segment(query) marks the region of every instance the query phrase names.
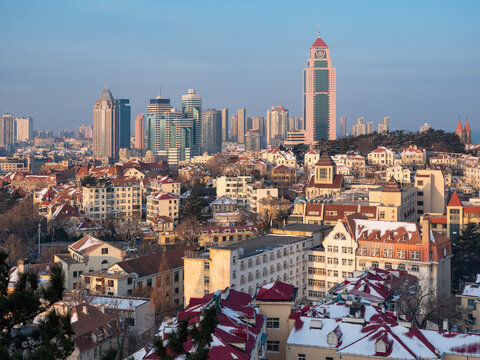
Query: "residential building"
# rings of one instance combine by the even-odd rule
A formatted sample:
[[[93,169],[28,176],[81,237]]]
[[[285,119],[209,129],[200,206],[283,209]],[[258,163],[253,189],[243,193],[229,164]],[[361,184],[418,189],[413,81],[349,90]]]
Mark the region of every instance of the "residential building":
[[[145,117],[143,113],[136,116],[135,121],[135,148],[140,149],[144,149],[146,148],[145,143]]]
[[[373,165],[381,167],[392,166],[394,165],[395,157],[395,153],[392,151],[384,147],[378,147],[377,149],[371,152],[367,155],[368,163],[371,165]]]
[[[378,124],[378,132],[379,134],[383,134],[388,133],[389,129],[389,116],[386,116],[382,118],[381,123]]]
[[[245,150],[248,151],[258,151],[262,149],[262,138],[259,130],[254,130],[252,129],[247,131],[245,138]]]
[[[304,162],[305,166],[309,168],[309,169],[313,169],[315,165],[320,159],[320,153],[312,149],[304,155]]]
[[[285,216],[288,212],[290,208],[290,202],[288,199],[271,196],[268,196],[261,199],[257,202],[257,206],[256,210],[259,215],[260,219],[266,220],[278,218],[276,217],[280,216]]]
[[[231,140],[235,142],[238,141],[238,116],[234,115],[231,116],[230,127],[231,131],[230,132],[230,136]]]
[[[4,113],[0,118],[0,147],[6,148],[11,145],[13,145],[15,141],[15,124],[14,117],[8,113]]]
[[[131,128],[131,108],[129,104],[130,100],[128,99],[117,99],[119,114],[119,148],[130,148]]]
[[[246,184],[246,201],[247,199],[246,206],[250,211],[257,212],[259,207],[258,205],[261,200],[269,197],[278,198],[279,194],[278,193],[278,189],[270,186],[268,186],[262,183],[250,183]]]
[[[229,109],[225,108],[221,110],[221,134],[222,132],[221,140],[222,142],[226,142],[228,139],[228,110]]]
[[[365,170],[366,164],[365,157],[360,155],[350,155],[346,157],[345,164],[350,170],[352,175],[356,177],[364,177],[365,175]]]
[[[121,331],[121,326],[116,315],[112,313],[107,313],[89,304],[83,303],[74,307],[70,314],[70,320],[72,329],[75,335],[75,348],[73,352],[67,359],[72,360],[82,359],[83,360],[98,360],[108,349],[115,348],[119,345],[118,340]]]
[[[287,167],[283,165],[279,165],[271,169],[272,185],[277,188],[278,188],[278,192],[281,197],[287,196],[288,191],[291,185],[295,184],[297,179],[296,176],[297,174],[296,169]]]
[[[258,227],[251,225],[234,225],[232,226],[226,225],[214,226],[202,227],[195,230],[198,235],[198,244],[201,246],[207,246],[228,245],[247,240],[255,236]]]
[[[266,316],[267,350],[266,358],[270,360],[286,360],[287,340],[290,332],[289,319],[290,315],[295,304],[298,289],[291,285],[278,281],[274,281],[273,283],[269,283],[259,288],[251,303],[258,308],[260,314]],[[269,351],[278,348],[280,351]]]
[[[81,138],[92,139],[93,137],[93,125],[82,124],[79,128],[78,133],[79,137]]]
[[[264,236],[225,246],[210,248],[204,251],[187,253],[184,259],[185,277],[185,303],[189,302],[191,298],[197,298],[214,291],[228,287],[253,295],[259,286],[278,280],[291,284],[300,289],[299,298],[305,297],[305,286],[304,279],[306,259],[304,250],[320,244],[320,238],[308,236],[299,236],[280,234],[269,234]]]
[[[463,289],[460,293],[456,295],[462,317],[463,322],[462,327],[466,330],[480,330],[480,274],[477,274],[475,283],[466,284]]]
[[[293,130],[287,132],[286,140],[284,141],[284,145],[287,146],[294,146],[300,144],[305,144],[306,142],[306,134],[305,130]]]
[[[266,123],[266,137],[267,145],[271,144],[273,139],[278,138],[285,140],[289,129],[288,126],[288,118],[289,111],[282,106],[277,106],[267,110]]]
[[[192,140],[191,140],[194,151],[193,155],[199,155],[202,142],[202,100],[201,96],[195,93],[195,89],[188,89],[187,95],[182,95],[182,108],[183,118],[186,119],[191,120],[192,124]]]
[[[253,117],[252,120],[252,130],[259,130],[259,132],[262,138],[266,137],[265,136],[265,118],[263,117]]]
[[[426,166],[426,153],[425,149],[418,149],[416,145],[412,145],[404,149],[401,154],[402,164],[402,165],[407,166],[423,167]]]
[[[340,137],[341,135],[343,137],[347,135],[346,128],[346,117],[344,116],[340,118]]]
[[[412,181],[412,176],[411,171],[409,168],[403,167],[400,165],[395,165],[397,166],[392,166],[387,168],[386,170],[382,172],[382,176],[385,181],[387,181],[392,178],[396,180],[398,182],[402,184],[410,184]]]
[[[23,159],[19,159],[10,157],[0,157],[0,171],[3,173],[9,173],[13,172],[14,173],[19,172],[17,173],[31,172],[31,158],[27,157]]]
[[[251,296],[228,288],[211,294],[202,295],[199,299],[193,299],[184,310],[180,312],[176,318],[167,318],[160,326],[159,338],[166,339],[168,334],[177,329],[179,325],[179,321],[183,319],[190,319],[193,326],[197,326],[201,321],[203,311],[214,306],[216,307],[219,321],[214,330],[212,336],[213,340],[208,349],[207,359],[242,359],[259,360],[264,359],[268,344],[266,340],[266,319],[264,315],[258,314],[251,304]],[[138,356],[134,354],[136,359],[140,359],[144,353],[143,359],[162,359],[155,352],[155,347],[146,351],[142,349]],[[185,344],[185,349],[188,353],[193,350],[191,338]],[[183,355],[177,356],[173,355],[173,359],[181,359]]]
[[[193,143],[194,139],[193,134],[193,121],[189,118],[184,118],[184,113],[173,109],[168,112],[164,112],[163,116],[166,126],[166,139],[165,137],[166,153],[165,150],[159,152],[160,155],[167,155],[168,163],[175,165],[182,161],[188,161],[191,157],[194,145]]]
[[[321,139],[327,139],[334,140],[336,137],[336,69],[332,67],[332,60],[330,57],[330,50],[328,46],[322,39],[319,33],[317,38],[309,50],[309,57],[307,61],[307,66],[304,70],[303,79],[304,86],[303,107],[303,114],[307,139],[307,143],[312,145]]]
[[[202,135],[201,136],[201,143],[202,151],[210,154],[221,153],[222,143],[222,112],[214,109],[210,109],[202,111],[201,128]]]
[[[217,183],[216,194],[218,198],[226,195],[237,202],[238,206],[242,207],[247,205],[247,183],[252,182],[252,176],[222,176],[216,179]]]
[[[19,117],[15,118],[15,125],[16,141],[26,141],[33,140],[33,119],[30,117]]]
[[[431,129],[432,129],[431,125],[427,123],[425,123],[420,127],[419,132],[422,133],[429,131]]]
[[[448,236],[454,240],[469,223],[476,224],[480,224],[480,201],[477,199],[472,199],[468,202],[462,202],[459,197],[456,191],[455,191],[449,201],[447,207],[446,215]]]
[[[322,196],[329,196],[336,193],[340,193],[344,186],[343,175],[337,173],[337,168],[335,163],[327,153],[323,153],[314,168],[314,175],[311,176],[306,192],[307,198],[311,199]]]
[[[241,144],[245,144],[245,137],[247,129],[247,125],[246,110],[243,108],[237,110],[237,124],[238,128],[237,135],[237,142]]]
[[[373,122],[370,122],[364,123],[364,117],[361,117],[356,120],[356,124],[352,126],[352,136],[356,136],[365,135],[373,133]]]
[[[177,225],[179,218],[179,208],[180,202],[178,197],[172,194],[168,193],[163,193],[159,192],[157,193],[153,193],[146,198],[147,206],[147,212],[146,216],[147,220],[151,220],[159,216],[165,216],[171,218]]]
[[[167,176],[158,177],[148,182],[147,186],[148,192],[152,192],[171,193],[178,197],[180,196],[181,190],[181,183],[177,180],[171,178]]]
[[[95,101],[93,112],[93,155],[97,158],[107,159],[111,161],[118,159],[119,145],[119,128],[120,112],[119,105],[108,88],[104,88],[99,99]]]
[[[417,190],[417,220],[424,214],[430,213],[443,214],[445,210],[445,181],[441,170],[417,170],[415,177],[415,187]]]
[[[89,272],[105,270],[113,264],[123,260],[125,257],[125,252],[110,244],[102,241],[92,236],[88,235],[82,238],[73,244],[68,246],[68,254],[58,254],[54,256],[54,262],[60,264],[65,276],[65,290],[80,289],[82,284],[81,275]]]
[[[86,184],[83,187],[82,208],[92,219],[105,221],[112,220],[129,223],[137,221],[141,219],[141,212],[142,196],[140,184],[136,179],[120,177],[121,178],[112,178],[108,180],[101,180],[97,181],[93,184]]]

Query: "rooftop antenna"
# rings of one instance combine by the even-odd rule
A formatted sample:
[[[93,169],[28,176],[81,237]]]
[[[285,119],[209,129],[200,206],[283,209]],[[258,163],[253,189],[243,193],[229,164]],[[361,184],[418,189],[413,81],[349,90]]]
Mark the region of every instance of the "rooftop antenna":
[[[318,26],[318,37],[320,37],[320,26]]]
[[[159,90],[157,99],[160,99],[161,97],[161,85],[159,85]]]
[[[107,82],[106,80],[104,89],[108,89],[108,80]]]

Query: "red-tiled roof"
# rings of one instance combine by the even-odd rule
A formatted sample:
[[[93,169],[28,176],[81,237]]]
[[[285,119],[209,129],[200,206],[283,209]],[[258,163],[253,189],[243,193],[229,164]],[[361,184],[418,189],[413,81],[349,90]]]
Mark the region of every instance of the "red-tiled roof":
[[[400,192],[402,191],[398,182],[392,177],[385,185],[382,190],[382,192]]]
[[[315,40],[315,41],[311,47],[324,47],[328,48],[328,46],[323,40],[320,36]]]
[[[459,118],[455,132],[461,133],[463,132],[463,128],[461,122],[461,121]]]
[[[268,301],[266,300],[287,301],[293,301],[294,292],[296,288],[292,285],[277,281],[271,283],[264,285],[260,288],[256,296],[256,300],[261,300]]]
[[[465,132],[469,132],[471,131],[468,120],[466,120],[465,127]]]
[[[456,191],[455,191],[452,196],[447,206],[452,207],[461,207],[463,206],[460,200]]]
[[[325,152],[320,156],[320,158],[316,164],[315,166],[336,166],[336,165],[332,158]]]
[[[315,183],[314,178],[314,176],[311,176],[310,181],[308,187],[325,188],[341,189],[343,185],[343,176],[344,175],[340,174],[335,175],[335,176],[332,184],[319,184]]]

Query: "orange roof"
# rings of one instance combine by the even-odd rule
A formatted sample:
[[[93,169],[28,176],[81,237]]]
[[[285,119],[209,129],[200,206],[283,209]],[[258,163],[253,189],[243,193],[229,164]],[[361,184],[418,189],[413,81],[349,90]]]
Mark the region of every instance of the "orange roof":
[[[455,132],[458,133],[456,132],[462,133],[463,131],[463,129],[460,119],[459,119]]]
[[[455,191],[452,196],[447,206],[450,207],[463,207],[463,205],[460,200],[456,191]]]
[[[324,47],[328,48],[328,46],[319,35],[318,37],[315,41],[311,47]]]

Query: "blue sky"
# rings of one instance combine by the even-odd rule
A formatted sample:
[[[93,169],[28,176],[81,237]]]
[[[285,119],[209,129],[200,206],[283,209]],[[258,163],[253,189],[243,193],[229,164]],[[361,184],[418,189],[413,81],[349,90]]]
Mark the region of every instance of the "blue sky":
[[[390,115],[392,128],[417,129],[425,120],[437,128],[454,129],[459,116],[469,116],[472,129],[480,131],[478,89],[480,81],[480,48],[479,1],[267,1],[71,1],[0,1],[0,47],[0,112],[33,116],[35,128],[73,129],[84,123],[92,123],[92,106],[107,81],[115,98],[131,98],[132,120],[137,113],[144,112],[150,98],[155,97],[161,83],[163,96],[171,98],[174,106],[179,107],[181,94],[191,87],[203,96],[203,108],[228,108],[231,115],[240,107],[247,108],[247,116],[261,116],[273,105],[284,105],[294,117],[302,114],[302,71],[306,63],[308,47],[314,42],[319,25],[324,40],[330,47],[334,65],[337,69],[337,117],[346,116],[350,126],[359,115],[378,123],[382,116]]]

